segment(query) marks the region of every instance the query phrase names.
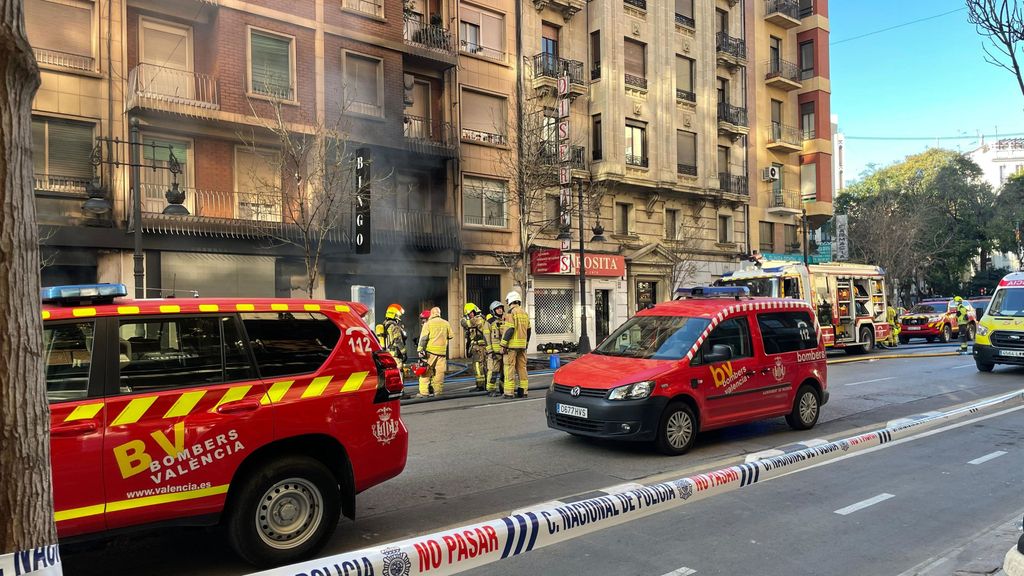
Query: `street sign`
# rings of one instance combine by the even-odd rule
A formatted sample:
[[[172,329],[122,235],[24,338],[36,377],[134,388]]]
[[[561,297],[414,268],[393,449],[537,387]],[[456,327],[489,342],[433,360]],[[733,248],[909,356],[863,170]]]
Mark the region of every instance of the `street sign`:
[[[848,236],[849,232],[847,215],[835,215],[836,236],[834,250],[834,260],[839,261],[845,261],[849,259],[849,240]]]
[[[570,114],[570,100],[567,98],[562,98],[558,100],[558,118],[567,118]]]
[[[358,148],[355,153],[355,181],[356,191],[354,207],[355,226],[353,240],[356,254],[369,254],[371,250],[372,239],[371,234],[371,212],[370,208],[371,192],[371,171],[370,162],[371,154],[369,148]]]
[[[558,77],[557,82],[558,96],[564,96],[568,95],[569,91],[570,81],[568,75],[565,75]]]

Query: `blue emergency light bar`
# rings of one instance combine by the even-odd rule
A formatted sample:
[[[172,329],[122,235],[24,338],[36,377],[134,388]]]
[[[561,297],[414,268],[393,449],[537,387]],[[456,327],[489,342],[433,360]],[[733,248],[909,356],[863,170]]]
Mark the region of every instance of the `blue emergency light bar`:
[[[70,303],[80,303],[84,302],[93,303],[109,302],[116,298],[128,296],[126,285],[105,283],[106,284],[88,284],[47,287],[41,288],[41,299],[43,303],[63,304]]]
[[[689,289],[689,296],[694,297],[732,297],[738,299],[742,297],[749,297],[750,292],[748,287],[742,286],[707,286],[703,287],[696,287]],[[681,289],[676,292],[683,292],[685,296],[685,289]]]

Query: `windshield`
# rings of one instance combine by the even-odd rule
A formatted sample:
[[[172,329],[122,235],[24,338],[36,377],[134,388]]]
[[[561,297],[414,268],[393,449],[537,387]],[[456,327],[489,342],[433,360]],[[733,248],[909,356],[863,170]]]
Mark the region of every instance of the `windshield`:
[[[629,320],[604,341],[593,353],[601,355],[662,360],[677,360],[683,358],[709,323],[707,319],[672,316],[635,316]]]
[[[773,297],[777,296],[777,292],[778,278],[764,278],[728,279],[721,279],[715,282],[715,285],[722,286],[740,286],[748,288],[752,297]]]
[[[932,304],[919,304],[914,306],[910,311],[911,314],[945,314],[948,308],[945,304],[936,303]]]
[[[993,297],[987,314],[994,316],[1007,316],[1024,317],[1024,288],[1002,288],[997,291]]]

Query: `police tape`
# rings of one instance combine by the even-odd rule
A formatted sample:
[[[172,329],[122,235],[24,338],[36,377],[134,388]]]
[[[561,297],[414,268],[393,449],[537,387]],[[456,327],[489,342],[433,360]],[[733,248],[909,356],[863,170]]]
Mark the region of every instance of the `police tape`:
[[[20,576],[24,575],[39,576],[62,576],[62,569],[58,545],[49,545],[28,550],[0,555],[0,576]]]
[[[732,490],[743,488],[856,452],[890,443],[947,420],[1013,401],[1024,401],[1024,389],[944,412],[931,413],[924,417],[851,437],[714,471],[620,491],[575,502],[522,510],[501,518],[426,535],[259,572],[249,576],[348,576],[429,574],[433,576],[455,574],[532,551]]]

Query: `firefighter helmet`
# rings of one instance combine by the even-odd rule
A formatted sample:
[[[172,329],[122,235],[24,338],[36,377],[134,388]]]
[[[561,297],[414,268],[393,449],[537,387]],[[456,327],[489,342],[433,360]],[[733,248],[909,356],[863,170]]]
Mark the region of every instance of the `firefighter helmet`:
[[[464,305],[464,315],[468,315],[472,313],[480,314],[480,309],[473,303],[469,302]]]
[[[428,369],[427,364],[423,362],[419,362],[412,365],[411,370],[414,375],[418,377],[421,377],[425,375]]]
[[[958,303],[958,304],[963,301],[962,297],[960,296],[955,296],[954,298],[954,302]]]
[[[521,302],[522,300],[520,295],[517,291],[513,290],[508,293],[506,297],[506,304],[510,305],[516,302]]]
[[[386,311],[385,317],[391,319],[400,319],[404,314],[404,308],[399,304],[395,303],[390,305],[389,305]]]
[[[500,301],[496,300],[490,304],[489,309],[492,314],[494,313],[497,308],[503,308],[504,306]]]
[[[429,320],[430,318],[430,309],[426,309],[421,312],[421,313],[419,317],[423,320]]]

